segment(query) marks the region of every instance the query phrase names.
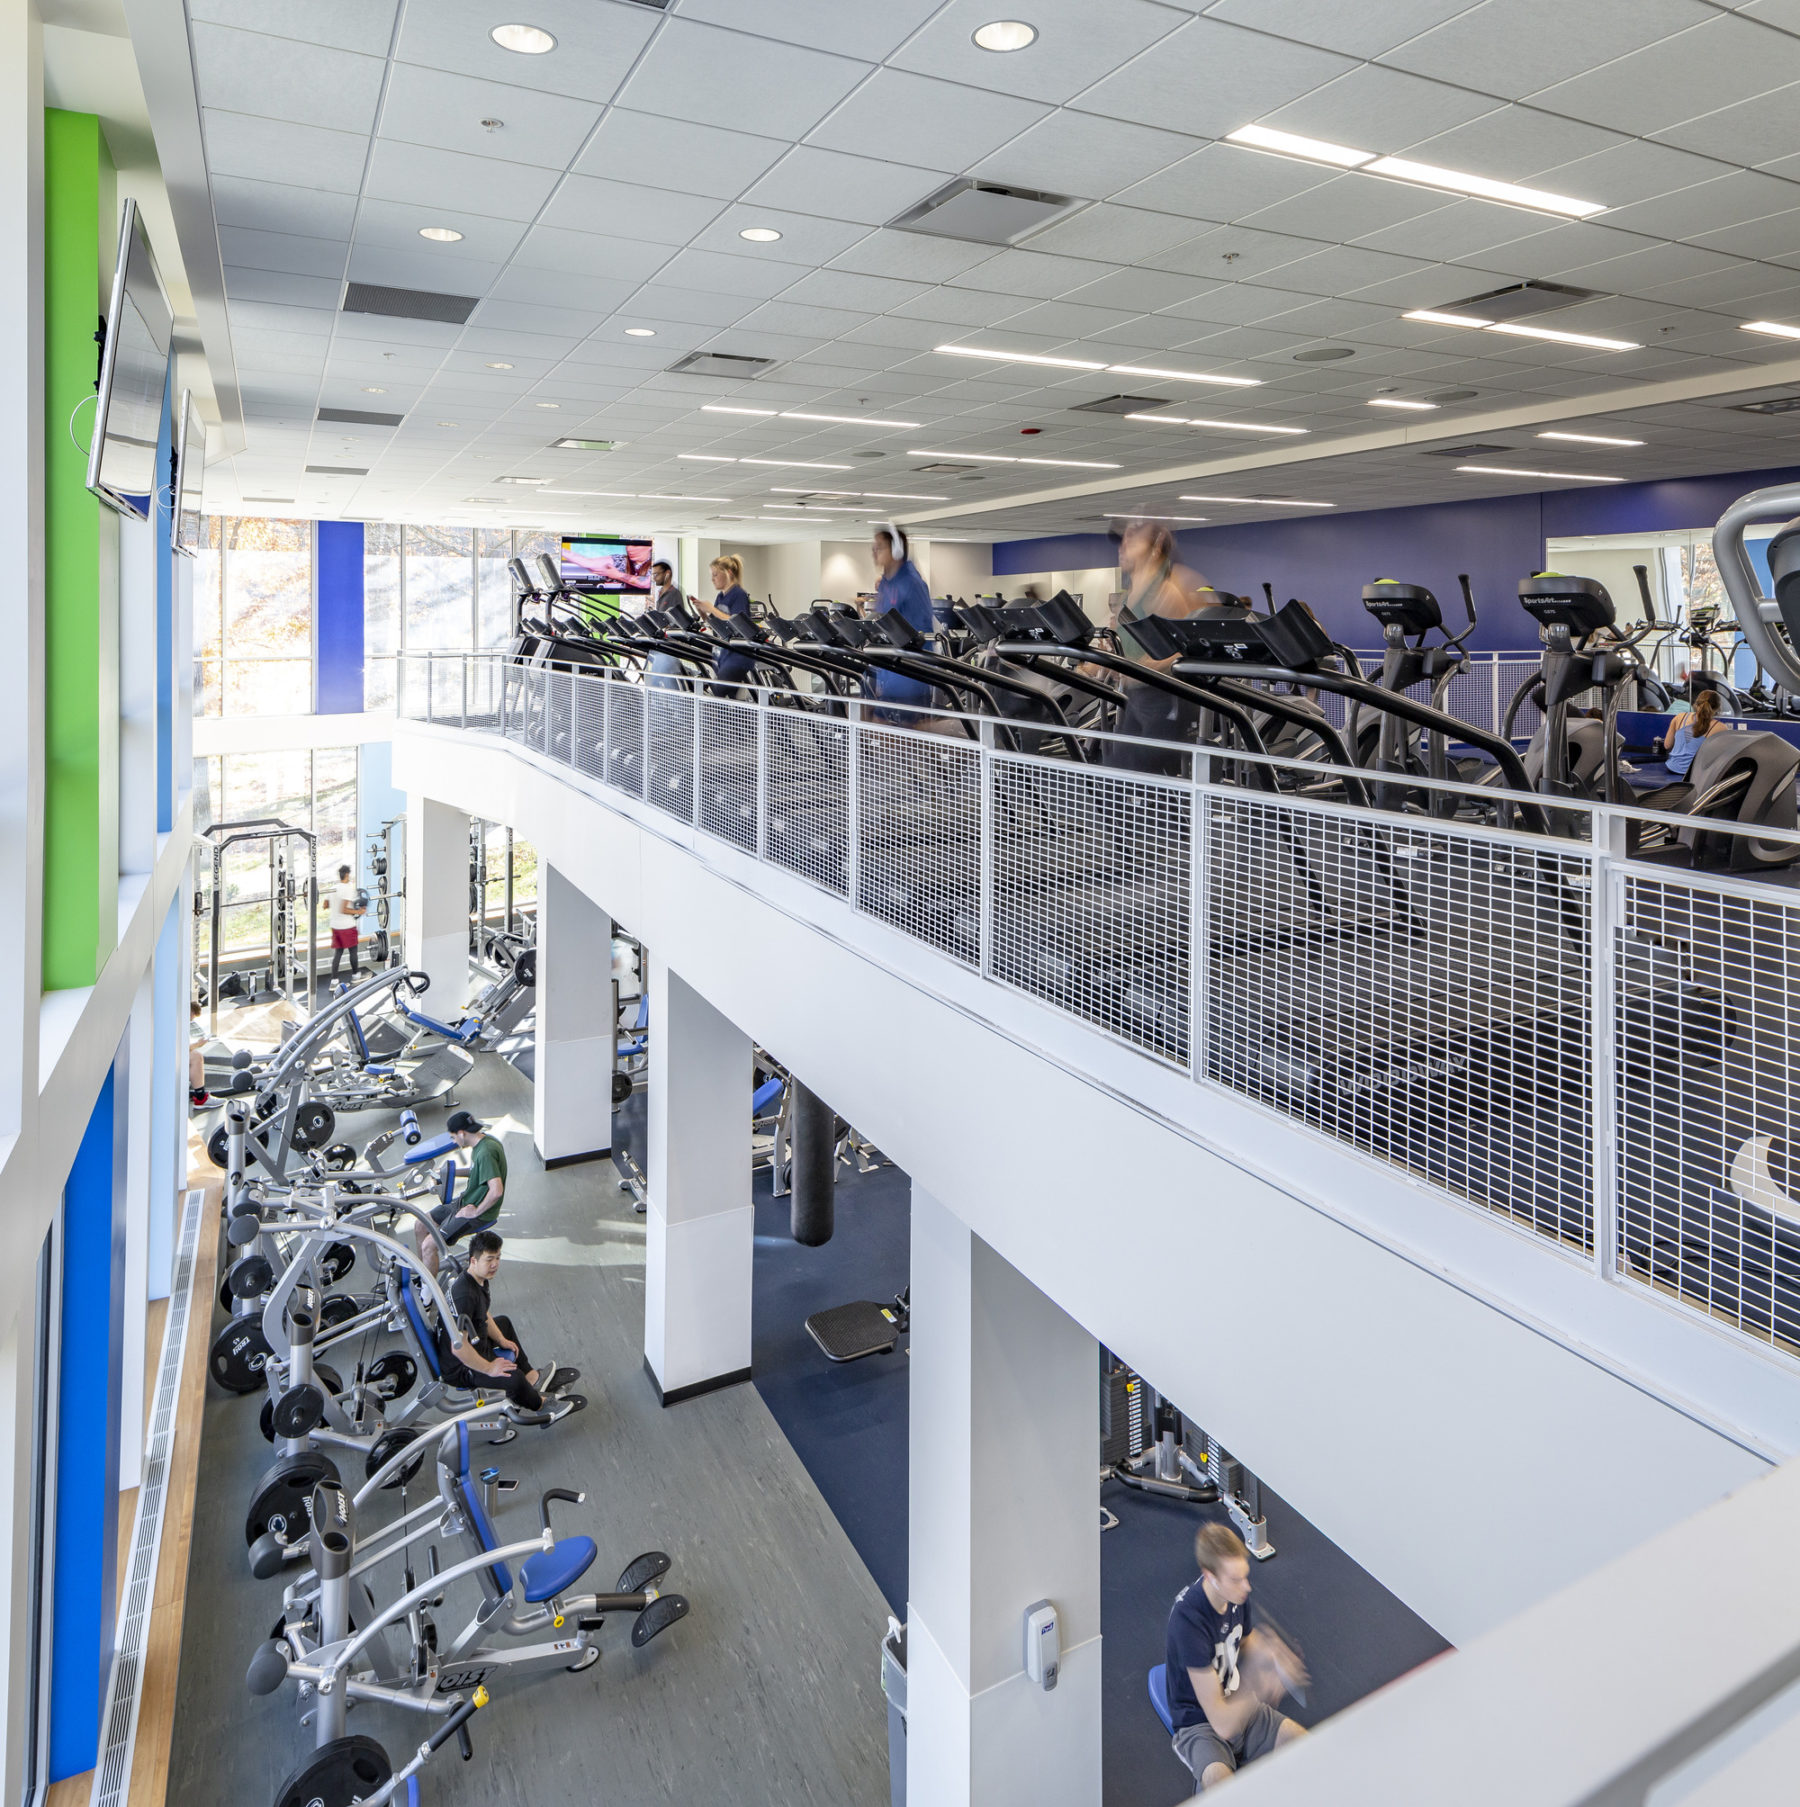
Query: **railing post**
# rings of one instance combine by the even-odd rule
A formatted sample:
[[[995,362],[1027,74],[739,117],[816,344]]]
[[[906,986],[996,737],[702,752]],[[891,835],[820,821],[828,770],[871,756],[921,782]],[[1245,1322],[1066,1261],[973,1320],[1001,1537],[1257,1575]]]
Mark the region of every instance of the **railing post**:
[[[1623,877],[1613,862],[1625,856],[1627,820],[1602,807],[1593,813],[1594,849],[1590,893],[1590,1055],[1592,1075],[1593,1167],[1590,1190],[1595,1271],[1602,1281],[1614,1282],[1619,1278],[1617,1202],[1617,1154],[1619,1094],[1616,1040],[1616,926],[1621,917],[1618,892]]]
[[[693,694],[692,714],[693,718],[692,741],[692,780],[690,790],[690,822],[697,827],[700,821],[700,790],[702,774],[701,752],[702,746],[701,712],[704,699],[702,692],[698,688]]]
[[[768,777],[769,703],[767,691],[761,691],[757,699],[757,742],[755,776],[756,790],[755,813],[755,857],[760,862],[767,862],[767,823],[770,789]]]
[[[1489,654],[1490,682],[1490,718],[1487,724],[1490,732],[1498,733],[1504,717],[1504,712],[1501,700],[1501,664],[1499,654]]]
[[[435,720],[435,654],[429,651],[426,654],[426,712],[425,719],[428,724]]]
[[[986,977],[993,977],[993,933],[996,848],[994,826],[994,724],[992,718],[983,716],[979,724],[979,895],[978,955],[980,972]]]
[[[846,844],[847,894],[852,908],[860,908],[860,813],[859,802],[862,729],[861,700],[851,699],[847,708],[847,730],[848,744],[846,790],[847,838]]]
[[[461,710],[460,727],[466,731],[468,725],[469,683],[469,655],[465,655],[461,661]]]
[[[1189,877],[1188,1040],[1189,1072],[1197,1083],[1205,1080],[1208,1073],[1207,1051],[1210,1010],[1210,944],[1211,940],[1210,821],[1212,754],[1203,747],[1195,750],[1191,788]]]

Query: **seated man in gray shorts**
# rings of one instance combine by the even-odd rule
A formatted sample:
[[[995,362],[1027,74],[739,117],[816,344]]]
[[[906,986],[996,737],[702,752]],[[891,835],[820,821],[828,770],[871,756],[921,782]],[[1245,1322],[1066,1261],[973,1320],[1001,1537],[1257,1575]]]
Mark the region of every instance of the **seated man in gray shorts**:
[[[459,1150],[473,1150],[467,1182],[460,1197],[438,1205],[431,1213],[446,1244],[451,1244],[481,1229],[491,1228],[501,1212],[507,1180],[507,1163],[503,1145],[467,1110],[457,1110],[447,1120],[446,1129]],[[417,1247],[423,1264],[434,1276],[438,1270],[438,1247],[420,1226],[416,1226]]]
[[[1308,1676],[1295,1653],[1268,1627],[1252,1630],[1248,1550],[1235,1532],[1223,1524],[1206,1524],[1195,1537],[1199,1576],[1178,1595],[1168,1622],[1166,1651],[1168,1704],[1174,1728],[1173,1747],[1203,1791],[1231,1777],[1241,1767],[1305,1732],[1303,1728],[1277,1711],[1277,1704],[1290,1688],[1303,1689]]]

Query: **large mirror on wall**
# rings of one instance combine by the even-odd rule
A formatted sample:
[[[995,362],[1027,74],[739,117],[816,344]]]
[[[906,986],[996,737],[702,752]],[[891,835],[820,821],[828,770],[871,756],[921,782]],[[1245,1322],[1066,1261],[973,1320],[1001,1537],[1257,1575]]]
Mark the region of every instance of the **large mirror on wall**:
[[[206,530],[201,506],[207,444],[206,425],[201,418],[191,390],[183,390],[175,424],[174,459],[171,506],[171,532],[174,551],[192,556],[205,544]]]
[[[100,359],[97,406],[86,487],[120,513],[148,520],[159,478],[157,457],[173,322],[172,313],[135,201],[127,198],[123,204],[117,255]]]

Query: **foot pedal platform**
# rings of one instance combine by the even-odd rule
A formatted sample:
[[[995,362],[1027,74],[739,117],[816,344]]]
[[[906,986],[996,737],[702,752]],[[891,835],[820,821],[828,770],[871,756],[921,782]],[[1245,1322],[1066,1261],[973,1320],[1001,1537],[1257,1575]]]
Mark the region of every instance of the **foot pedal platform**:
[[[631,1643],[640,1649],[667,1628],[688,1615],[690,1608],[687,1598],[676,1594],[666,1594],[660,1596],[643,1609],[634,1621],[631,1634]]]
[[[816,1313],[805,1320],[805,1328],[827,1358],[834,1362],[852,1361],[869,1355],[889,1353],[895,1348],[903,1327],[895,1305],[863,1300],[851,1302]]]
[[[622,1594],[639,1593],[650,1583],[668,1572],[672,1566],[672,1558],[666,1553],[659,1551],[649,1551],[636,1558],[620,1575],[615,1591]]]

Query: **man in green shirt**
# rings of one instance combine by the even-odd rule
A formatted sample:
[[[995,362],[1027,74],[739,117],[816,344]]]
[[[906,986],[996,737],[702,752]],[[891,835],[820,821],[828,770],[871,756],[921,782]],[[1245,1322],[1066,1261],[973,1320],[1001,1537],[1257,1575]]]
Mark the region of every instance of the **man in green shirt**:
[[[507,1162],[503,1145],[468,1110],[458,1110],[447,1120],[446,1129],[459,1149],[473,1151],[467,1181],[460,1198],[437,1205],[431,1214],[446,1244],[452,1244],[478,1230],[491,1227],[501,1212],[507,1176]],[[420,1228],[419,1251],[422,1262],[434,1276],[438,1270],[438,1246]]]

